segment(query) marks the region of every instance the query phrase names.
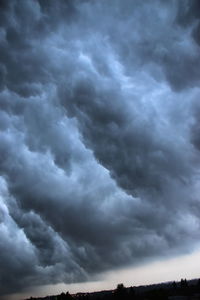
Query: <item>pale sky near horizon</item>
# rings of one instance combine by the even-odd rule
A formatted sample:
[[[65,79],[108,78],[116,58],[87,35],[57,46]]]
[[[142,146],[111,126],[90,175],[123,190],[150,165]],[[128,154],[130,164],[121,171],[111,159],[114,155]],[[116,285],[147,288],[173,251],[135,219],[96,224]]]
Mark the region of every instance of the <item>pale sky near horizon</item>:
[[[9,300],[19,300],[23,299],[28,298],[34,295],[36,297],[44,297],[48,295],[54,295],[69,291],[72,294],[80,292],[90,292],[104,290],[115,289],[118,283],[123,283],[127,287],[133,286],[146,285],[157,283],[173,281],[179,281],[186,278],[187,280],[200,278],[199,265],[200,267],[200,249],[196,251],[176,258],[170,258],[145,264],[144,266],[132,267],[126,268],[119,270],[108,272],[100,276],[104,280],[97,280],[92,282],[78,283],[69,285],[65,284],[50,285],[42,287],[38,287],[37,289],[32,288],[32,292],[19,294],[9,295]]]
[[[200,36],[200,0],[194,0],[49,0],[0,0],[0,298],[10,294],[33,293],[48,292],[47,286],[56,291],[65,283],[70,291],[83,289],[114,288],[119,278],[126,286],[131,280],[135,284],[197,276],[198,254],[193,254],[200,241]],[[91,282],[95,278],[101,281]]]

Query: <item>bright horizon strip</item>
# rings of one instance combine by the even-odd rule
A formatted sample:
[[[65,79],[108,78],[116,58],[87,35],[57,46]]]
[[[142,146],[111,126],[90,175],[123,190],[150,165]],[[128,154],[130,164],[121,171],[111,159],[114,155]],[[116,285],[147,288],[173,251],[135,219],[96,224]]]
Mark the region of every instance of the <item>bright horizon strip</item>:
[[[91,292],[104,290],[115,289],[118,283],[123,283],[127,287],[132,286],[147,285],[157,283],[173,281],[179,281],[183,278],[188,280],[198,278],[200,277],[200,271],[198,262],[200,261],[200,249],[191,254],[183,255],[179,257],[149,263],[142,266],[132,267],[114,271],[108,272],[103,274],[104,278],[103,280],[99,281],[69,284],[60,284],[43,286],[36,289],[32,288],[32,292],[19,294],[7,295],[1,299],[7,300],[9,296],[9,300],[18,300],[25,299],[31,297],[44,297],[48,295],[56,295],[68,291],[72,294],[80,292]]]

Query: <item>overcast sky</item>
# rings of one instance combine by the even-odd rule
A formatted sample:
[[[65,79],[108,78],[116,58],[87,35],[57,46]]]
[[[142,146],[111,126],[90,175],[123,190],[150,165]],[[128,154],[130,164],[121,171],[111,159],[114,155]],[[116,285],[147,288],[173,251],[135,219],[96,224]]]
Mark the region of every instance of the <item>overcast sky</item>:
[[[108,272],[146,264],[183,255],[197,249],[200,236],[200,131],[200,2],[196,0],[73,0],[69,1],[43,0],[0,0],[0,287],[1,295],[22,292],[39,286],[66,283],[90,282]]]

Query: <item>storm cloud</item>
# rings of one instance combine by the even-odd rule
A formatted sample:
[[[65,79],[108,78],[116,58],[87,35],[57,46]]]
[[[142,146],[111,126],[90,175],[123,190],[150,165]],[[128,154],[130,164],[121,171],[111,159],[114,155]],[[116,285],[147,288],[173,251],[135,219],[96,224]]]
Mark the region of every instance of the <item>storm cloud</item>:
[[[105,271],[136,264],[161,257],[177,255],[192,250],[198,245],[200,228],[199,176],[200,158],[199,119],[200,73],[200,25],[199,0],[172,1],[106,0],[93,1],[13,0],[0,2],[0,198],[0,271],[0,294],[22,291],[24,287],[63,282],[67,283],[88,281]]]

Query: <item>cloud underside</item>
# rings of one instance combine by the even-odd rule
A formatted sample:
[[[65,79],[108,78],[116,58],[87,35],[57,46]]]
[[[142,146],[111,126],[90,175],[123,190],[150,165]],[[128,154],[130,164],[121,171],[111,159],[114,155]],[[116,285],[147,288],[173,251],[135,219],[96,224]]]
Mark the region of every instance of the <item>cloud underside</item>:
[[[199,239],[200,212],[199,193],[199,160],[200,140],[199,136],[200,122],[199,87],[200,73],[199,46],[200,40],[199,1],[142,1],[137,0],[115,1],[51,1],[0,1],[0,206],[0,289],[2,294],[21,290],[32,285],[87,281],[99,273],[132,264],[139,264],[160,256],[173,255],[194,249]]]

